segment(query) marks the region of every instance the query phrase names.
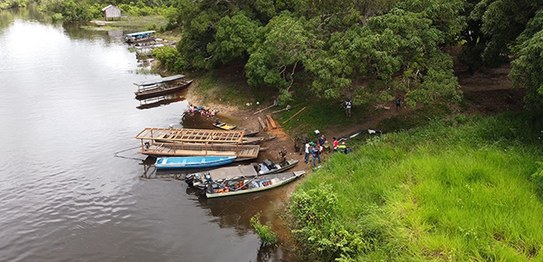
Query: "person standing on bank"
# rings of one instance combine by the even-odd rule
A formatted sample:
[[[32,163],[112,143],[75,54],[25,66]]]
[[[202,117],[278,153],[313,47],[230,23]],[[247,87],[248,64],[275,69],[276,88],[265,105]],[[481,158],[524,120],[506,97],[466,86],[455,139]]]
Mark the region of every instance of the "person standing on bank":
[[[324,136],[322,133],[318,139],[318,142],[320,146],[324,147],[326,140],[325,136]]]
[[[398,95],[395,101],[396,108],[398,111],[401,107],[402,103],[402,96],[400,95]]]
[[[316,160],[318,160],[319,165],[321,162],[319,149],[319,145],[317,145],[313,143],[311,143],[312,162],[312,166],[315,167],[316,167]]]
[[[348,98],[344,101],[344,105],[345,113],[347,117],[351,117],[352,103],[350,99]]]
[[[310,150],[310,145],[308,141],[307,140],[304,146],[305,152],[304,150],[305,154],[305,158],[304,159],[306,164],[307,164],[309,160]]]

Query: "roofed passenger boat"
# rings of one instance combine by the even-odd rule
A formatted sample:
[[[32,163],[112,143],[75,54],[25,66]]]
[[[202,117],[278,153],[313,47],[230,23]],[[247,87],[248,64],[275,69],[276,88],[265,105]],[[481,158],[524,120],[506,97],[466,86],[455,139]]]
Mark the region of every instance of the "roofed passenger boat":
[[[260,145],[243,145],[243,138],[244,130],[230,131],[202,129],[197,129],[151,128],[146,128],[134,138],[141,140],[141,153],[147,155],[160,157],[161,156],[236,156],[236,161],[242,161],[257,158],[258,154],[261,149]]]
[[[260,151],[260,145],[243,145],[221,144],[191,143],[177,143],[171,144],[157,143],[152,141],[142,142],[140,153],[146,155],[159,157],[164,156],[236,156],[236,161],[243,161],[257,158]]]
[[[183,143],[208,143],[215,144],[219,143],[232,144],[242,144],[243,140],[244,140],[245,130],[236,130],[228,131],[212,129],[200,129],[178,128],[145,128],[136,135],[136,139],[146,140],[149,141],[151,140],[157,143],[166,143],[170,142]]]
[[[153,41],[154,39],[154,33],[155,35],[156,31],[141,31],[143,32],[138,32],[127,34],[125,36],[125,41],[128,43],[135,43],[149,41]]]
[[[183,75],[176,75],[167,77],[156,80],[148,81],[143,81],[138,83],[134,83],[138,88],[135,93],[136,99],[140,100],[147,99],[160,96],[163,96],[180,91],[188,87],[192,82],[192,80],[186,80]]]

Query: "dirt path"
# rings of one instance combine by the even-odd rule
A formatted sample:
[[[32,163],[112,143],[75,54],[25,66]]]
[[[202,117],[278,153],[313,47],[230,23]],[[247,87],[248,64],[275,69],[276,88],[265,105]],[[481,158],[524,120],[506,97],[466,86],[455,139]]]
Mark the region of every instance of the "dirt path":
[[[523,97],[526,92],[522,89],[514,89],[508,77],[510,67],[504,67],[481,73],[470,75],[465,72],[457,72],[465,101],[465,107],[462,111],[471,114],[493,114],[509,110],[520,110],[523,106]],[[397,109],[392,101],[374,108],[368,118],[353,125],[334,127],[321,131],[330,141],[333,136],[342,137],[364,129],[375,129],[384,121],[396,117],[410,114],[416,109],[404,107]],[[220,111],[218,117],[222,120],[235,124],[242,128],[253,130],[260,130],[259,117],[265,122],[267,114],[271,114],[271,109],[256,114],[253,109],[243,109],[218,103],[208,104],[206,106]],[[294,151],[294,139],[289,136],[280,125],[278,121],[274,121],[278,124],[276,129],[269,128],[261,131],[260,135],[275,136],[274,140],[261,144],[267,149],[261,153],[260,158],[279,159],[279,153],[282,148],[286,148],[288,153],[287,157],[303,161],[303,155]],[[189,91],[187,98],[192,104],[199,105],[204,99]],[[311,167],[306,165],[307,169]]]

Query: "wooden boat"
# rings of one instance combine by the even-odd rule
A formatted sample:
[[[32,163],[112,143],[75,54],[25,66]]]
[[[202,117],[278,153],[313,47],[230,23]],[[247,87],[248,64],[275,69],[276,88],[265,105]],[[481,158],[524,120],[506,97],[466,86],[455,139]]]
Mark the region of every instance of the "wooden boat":
[[[146,128],[135,137],[141,141],[141,153],[147,155],[160,157],[165,156],[236,156],[236,161],[248,160],[257,158],[260,150],[260,145],[246,145],[242,144],[244,130],[234,130],[230,131],[202,129],[195,129],[153,128]]]
[[[260,145],[243,145],[221,144],[188,143],[159,143],[143,142],[140,152],[145,155],[160,157],[165,156],[236,156],[235,161],[242,161],[257,158],[260,150]]]
[[[236,126],[234,125],[230,125],[223,122],[217,121],[216,120],[213,124],[213,126],[214,126],[218,128],[225,130],[232,130],[236,128]]]
[[[275,163],[266,159],[260,163],[256,163],[249,165],[243,165],[232,167],[224,167],[208,171],[197,173],[189,174],[185,176],[185,182],[190,186],[198,187],[199,189],[204,190],[209,183],[214,182],[240,178],[241,177],[253,177],[263,175],[278,173],[285,171],[292,168],[297,165],[299,161],[294,159],[288,160],[281,163]]]
[[[253,137],[257,135],[260,131],[258,130],[244,130],[244,136],[247,137]]]
[[[234,156],[198,156],[196,157],[171,157],[157,158],[154,166],[158,169],[178,169],[201,168],[216,167],[232,163],[236,157]]]
[[[153,81],[145,81],[137,83],[133,83],[139,88],[135,93],[135,99],[140,100],[147,99],[160,96],[164,96],[170,94],[180,91],[186,88],[192,84],[192,80],[185,80],[183,75],[176,75]]]
[[[263,175],[251,178],[249,178],[226,180],[222,182],[216,182],[208,184],[206,190],[206,197],[211,198],[224,197],[258,192],[272,189],[291,182],[297,178],[305,174],[304,170],[284,173]]]
[[[244,132],[240,130],[226,131],[223,130],[207,129],[172,128],[145,128],[135,136],[138,139],[163,143],[167,142],[188,143],[207,143],[216,144],[220,143],[237,144],[241,144],[244,137]]]
[[[276,138],[275,136],[268,136],[264,137],[243,137],[241,141],[242,142],[240,142],[236,144],[247,145],[257,145],[263,142],[270,141]],[[154,140],[156,141],[154,142],[162,143],[166,146],[171,145],[175,145],[176,141],[172,140],[168,140],[167,138],[158,138]]]

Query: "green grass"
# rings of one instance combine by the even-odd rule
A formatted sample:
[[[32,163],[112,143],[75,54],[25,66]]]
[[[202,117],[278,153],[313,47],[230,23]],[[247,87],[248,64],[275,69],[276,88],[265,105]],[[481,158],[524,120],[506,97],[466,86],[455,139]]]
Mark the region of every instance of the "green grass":
[[[103,19],[98,19],[98,21],[106,22],[106,26],[99,26],[89,25],[82,27],[88,30],[108,30],[116,28],[121,28],[127,30],[158,30],[164,27],[168,23],[165,17],[158,15],[151,15],[149,16],[130,16],[126,18],[116,21],[103,21]]]
[[[543,155],[541,141],[534,136],[520,115],[502,115],[490,118],[475,117],[464,119],[465,123],[453,125],[441,121],[432,123],[429,127],[378,137],[367,141],[351,155],[336,154],[328,161],[325,166],[305,180],[294,195],[290,210],[303,210],[300,206],[311,206],[310,211],[292,212],[296,226],[296,235],[311,253],[312,258],[368,261],[381,260],[408,261],[433,260],[480,261],[499,260],[506,261],[543,260],[543,202],[536,192],[537,186],[532,179],[532,175],[537,169]],[[323,186],[328,184],[331,188],[328,195],[337,199],[332,206],[307,204],[318,200]],[[321,223],[314,223],[306,216],[311,213],[330,213],[334,214]],[[329,245],[324,239],[339,235],[352,241],[343,244]]]

